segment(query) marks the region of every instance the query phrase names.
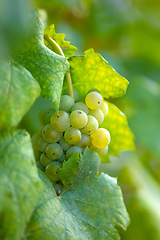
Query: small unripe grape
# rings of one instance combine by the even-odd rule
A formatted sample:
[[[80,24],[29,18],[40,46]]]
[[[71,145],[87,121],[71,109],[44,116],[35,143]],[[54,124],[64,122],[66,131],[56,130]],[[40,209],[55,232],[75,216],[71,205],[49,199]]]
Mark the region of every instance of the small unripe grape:
[[[48,178],[52,181],[58,181],[60,179],[58,175],[58,171],[57,170],[62,167],[62,164],[60,162],[56,161],[49,163],[45,169],[45,172]]]
[[[100,148],[104,148],[109,144],[111,137],[110,139],[110,135],[109,131],[103,128],[101,128],[97,129],[94,133],[92,133],[90,137],[91,137],[91,142],[95,147]]]
[[[100,109],[103,113],[104,115],[104,117],[108,114],[109,110],[108,106],[106,102],[103,102],[102,107],[101,105]]]
[[[97,119],[94,117],[90,115],[88,115],[88,121],[85,127],[81,129],[81,132],[84,134],[89,135],[97,130],[99,125]]]
[[[84,111],[80,110],[75,110],[72,112],[71,113],[69,117],[70,119],[70,123],[72,127],[79,129],[84,128],[88,121],[88,117],[87,115]]]
[[[59,111],[58,113],[56,112],[52,115],[51,119],[50,123],[51,121],[51,124],[52,128],[59,132],[64,132],[68,127],[69,129],[70,124],[69,115],[67,112],[63,111]]]
[[[39,150],[38,147],[38,141],[42,136],[42,129],[44,128],[41,128],[40,131],[39,131],[33,135],[31,139],[33,148],[37,150]]]
[[[56,160],[58,161],[63,164],[63,163],[66,159],[66,155],[63,153],[61,157]]]
[[[108,150],[108,144],[106,147],[102,148],[95,148],[96,154],[97,152],[99,156],[103,156],[107,154]]]
[[[81,153],[82,151],[83,153],[83,149],[77,146],[73,146],[67,150],[66,153],[66,157],[67,159],[71,157],[71,156],[77,152]]]
[[[72,147],[70,146],[72,145],[67,142],[66,141],[63,136],[62,136],[60,140],[59,139],[59,143],[63,150],[65,151],[69,148]]]
[[[60,101],[60,105],[59,109],[67,112],[70,110],[74,103],[74,101],[72,97],[68,95],[62,95]]]
[[[37,168],[38,168],[42,171],[44,172],[45,171],[45,167],[41,165],[40,161],[39,161],[35,164],[37,164]]]
[[[74,99],[75,102],[79,101],[79,92],[78,94],[77,90],[73,89]],[[69,89],[65,90],[64,94],[65,92],[65,94],[69,94],[69,90],[67,90]]]
[[[45,153],[42,153],[40,157],[40,161],[41,165],[45,167],[51,162],[53,161],[47,157]]]
[[[104,116],[103,112],[99,109],[93,110],[90,109],[89,111],[89,115],[90,115],[94,116],[97,120],[100,125],[104,120]]]
[[[63,134],[63,133],[57,131],[52,128],[50,124],[48,124],[43,128],[42,132],[42,136],[45,141],[49,143],[54,143],[59,141]]]
[[[91,141],[91,139],[89,135],[83,134],[82,133],[81,140],[75,145],[82,148],[84,148],[90,145]]]
[[[85,102],[87,106],[91,109],[95,110],[101,107],[103,102],[103,98],[100,93],[96,92],[91,92],[87,94],[85,98]]]
[[[54,185],[54,188],[56,192],[56,193],[58,197],[61,193],[63,189],[63,185],[59,183],[58,183]]]
[[[55,110],[52,108],[45,108],[43,109],[42,109],[39,113],[38,117],[41,124],[42,125],[44,126],[46,123],[45,119],[45,115],[48,113],[46,112],[53,111]]]
[[[81,138],[81,134],[80,130],[79,130],[75,128],[71,127],[69,128],[65,131],[64,138],[66,141],[67,142],[70,144],[75,144],[79,142]]]
[[[39,151],[44,152],[45,152],[46,148],[47,148],[48,144],[43,138],[40,138],[38,141],[37,146]]]
[[[61,157],[63,153],[63,150],[61,146],[57,143],[51,143],[53,144],[49,144],[46,149],[46,153],[47,157],[53,160],[55,160]]]
[[[51,111],[48,111],[45,115],[44,119],[46,124],[49,124],[50,123],[50,119],[54,112],[55,114],[55,111],[53,110],[49,110]]]
[[[85,112],[87,115],[89,111],[89,110],[85,103],[81,102],[77,102],[72,106],[71,111],[77,110],[81,110]]]

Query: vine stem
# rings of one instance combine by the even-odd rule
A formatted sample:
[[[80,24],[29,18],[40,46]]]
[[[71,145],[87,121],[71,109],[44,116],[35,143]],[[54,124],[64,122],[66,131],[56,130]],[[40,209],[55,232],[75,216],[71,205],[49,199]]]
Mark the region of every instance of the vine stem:
[[[50,43],[53,48],[53,51],[62,56],[65,57],[65,56],[60,46],[51,38],[46,34],[44,34],[44,38]],[[73,88],[72,83],[70,72],[66,72],[66,77],[68,86],[69,94],[73,99],[74,100]]]

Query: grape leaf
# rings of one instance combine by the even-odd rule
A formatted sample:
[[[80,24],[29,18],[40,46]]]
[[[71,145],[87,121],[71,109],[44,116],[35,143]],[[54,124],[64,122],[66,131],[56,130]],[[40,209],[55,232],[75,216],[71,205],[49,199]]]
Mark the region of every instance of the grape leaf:
[[[36,240],[40,239],[44,240],[59,239],[63,240],[82,239],[107,239],[111,240],[115,239],[119,239],[119,236],[115,226],[119,226],[125,229],[130,221],[124,205],[121,191],[117,184],[117,180],[103,173],[99,177],[95,177],[97,171],[99,167],[100,161],[98,155],[89,151],[89,149],[86,149],[82,158],[79,158],[78,154],[71,157],[63,166],[63,168],[58,171],[65,188],[61,195],[57,197],[51,183],[49,181],[44,174],[40,174],[44,182],[44,189],[39,203],[32,217],[28,227],[28,240],[32,239]]]
[[[29,134],[23,130],[18,130],[12,133],[7,133],[1,132],[0,137],[0,239],[15,240],[22,239],[26,225],[29,220],[34,209],[37,203],[42,190],[41,182],[37,172]]]
[[[97,88],[105,98],[108,98],[113,97],[111,98],[119,97],[125,94],[128,85],[128,81],[123,77],[116,72],[100,54],[96,53],[95,53],[93,49],[89,49],[84,52],[85,56],[75,56],[71,57],[69,61],[71,68],[71,75],[74,89],[78,90],[79,94],[83,96],[92,88]],[[65,83],[66,85],[66,80]]]
[[[33,14],[32,17],[33,32],[31,36],[17,49],[12,53],[12,57],[20,64],[29,70],[33,76],[39,83],[42,89],[41,96],[48,99],[52,102],[54,102],[55,109],[57,110],[59,106],[60,99],[64,76],[69,67],[69,64],[66,58],[58,55],[53,52],[44,45],[43,37],[44,33],[43,25],[41,21],[37,15]]]
[[[61,47],[63,52],[66,57],[69,57],[73,55],[77,50],[78,49],[74,46],[72,44],[71,46],[69,41],[65,41],[64,38],[65,38],[65,34],[61,33],[56,33],[55,31],[55,27],[53,23],[52,25],[51,25],[44,30],[44,34],[48,35],[51,38]],[[54,51],[54,50],[50,43],[44,39],[44,41],[45,45],[53,51]]]
[[[114,104],[107,102],[109,109],[108,115],[106,116],[103,122],[100,126],[101,127],[105,128],[110,132],[111,136],[111,141],[109,144],[109,148],[108,153],[111,155],[118,155],[121,150],[130,150],[135,151],[134,136],[131,130],[129,129],[126,116],[117,108]],[[103,156],[102,161],[105,161],[105,157],[104,158]]]
[[[37,82],[27,70],[23,67],[17,64],[4,62],[6,63],[0,64],[0,94],[1,98],[0,105],[0,129],[5,128],[10,128],[17,125],[20,121],[22,118],[30,108],[37,97],[39,96],[40,92],[40,87],[38,83]]]

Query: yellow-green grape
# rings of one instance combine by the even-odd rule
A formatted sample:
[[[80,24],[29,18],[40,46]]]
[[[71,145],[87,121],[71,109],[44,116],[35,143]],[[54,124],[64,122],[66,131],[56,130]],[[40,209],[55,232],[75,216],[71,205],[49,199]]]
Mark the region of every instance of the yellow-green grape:
[[[82,151],[83,153],[83,149],[77,146],[73,146],[67,150],[66,153],[66,158],[68,159],[74,154],[77,152],[81,153]]]
[[[83,134],[82,133],[81,140],[75,145],[82,148],[84,148],[90,145],[91,141],[91,139],[89,135]]]
[[[38,146],[37,143],[38,145],[38,141],[42,136],[41,131],[43,130],[41,129],[42,130],[38,132],[33,135],[31,139],[33,148],[34,150],[38,150]]]
[[[85,102],[88,107],[89,108],[95,110],[101,107],[103,102],[103,98],[100,93],[93,91],[95,92],[91,92],[87,94],[85,98]]]
[[[45,108],[43,109],[39,112],[39,113],[38,117],[40,122],[42,126],[46,124],[45,119],[45,115],[48,113],[46,112],[53,111],[55,110],[52,108]]]
[[[96,154],[97,152],[99,156],[103,156],[107,154],[108,150],[108,144],[106,147],[102,148],[95,148]]]
[[[52,128],[59,132],[64,132],[68,127],[69,129],[70,124],[69,115],[67,112],[63,111],[59,111],[58,113],[56,112],[52,115],[50,123],[51,123]]]
[[[63,185],[59,183],[58,183],[54,185],[54,188],[56,192],[56,193],[58,197],[61,193],[63,189]]]
[[[93,110],[90,109],[89,111],[89,115],[90,115],[94,116],[97,120],[100,125],[104,120],[104,116],[103,112],[99,109]]]
[[[97,130],[99,125],[97,119],[94,117],[90,115],[88,115],[88,121],[85,127],[81,129],[81,132],[84,134],[89,135]]]
[[[88,117],[86,113],[84,111],[80,110],[75,110],[72,112],[71,113],[69,117],[70,119],[70,125],[75,128],[80,129],[84,127],[86,126],[84,125],[86,125],[88,121]]]
[[[51,143],[53,144],[49,144],[46,149],[46,153],[47,157],[53,160],[55,160],[61,157],[63,153],[63,150],[61,146],[57,143]]]
[[[60,105],[59,109],[67,112],[70,111],[70,110],[74,103],[74,101],[72,97],[68,95],[62,95],[60,101]]]
[[[55,111],[53,110],[51,110],[47,112],[44,117],[45,123],[48,124],[50,123],[50,119],[53,114]]]
[[[81,138],[81,134],[80,130],[77,129],[72,127],[70,127],[65,131],[64,138],[66,141],[67,142],[70,144],[75,144],[79,142]]]
[[[91,142],[95,147],[100,148],[105,148],[109,143],[111,139],[109,131],[103,128],[100,128],[98,129],[93,133],[90,135],[91,139]]]
[[[73,89],[74,99],[75,102],[79,101],[79,92],[78,94],[77,90]],[[68,89],[63,93],[68,94],[69,94],[69,90]]]
[[[85,103],[81,102],[77,102],[72,106],[71,111],[77,110],[81,110],[85,112],[87,115],[89,111],[89,110]]]
[[[37,164],[37,168],[38,168],[42,171],[44,172],[45,171],[45,167],[41,165],[40,161],[39,161],[35,164]]]
[[[108,114],[109,110],[108,106],[106,102],[103,102],[102,107],[101,105],[100,109],[103,113],[104,115],[104,117]]]
[[[42,138],[41,137],[38,141],[37,146],[39,151],[44,152],[45,152],[46,149],[48,145],[48,142],[47,142]]]
[[[59,141],[59,143],[63,150],[65,151],[72,146],[72,145],[67,142],[66,141],[64,138],[64,137],[63,135]]]
[[[40,162],[43,167],[45,167],[51,162],[53,161],[47,157],[45,153],[42,153],[40,157]]]
[[[63,164],[63,163],[66,159],[66,155],[63,153],[61,157],[56,160],[58,161]]]
[[[58,181],[60,179],[58,175],[58,168],[61,168],[62,166],[62,164],[60,162],[56,161],[49,163],[45,169],[45,172],[48,178],[52,181]]]
[[[42,132],[42,136],[45,141],[49,143],[54,143],[59,141],[63,134],[63,133],[57,131],[52,128],[50,124],[48,124],[43,128]]]

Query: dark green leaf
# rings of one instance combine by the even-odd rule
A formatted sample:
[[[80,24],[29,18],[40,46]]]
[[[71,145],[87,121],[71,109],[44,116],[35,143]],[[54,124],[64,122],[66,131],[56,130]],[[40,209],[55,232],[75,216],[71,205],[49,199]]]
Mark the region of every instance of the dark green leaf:
[[[115,240],[119,239],[119,236],[115,226],[119,226],[125,229],[130,221],[124,205],[121,191],[117,184],[117,180],[103,173],[97,178],[95,176],[100,164],[98,154],[92,153],[87,149],[81,159],[76,155],[72,157],[64,164],[62,169],[59,169],[59,174],[64,185],[64,190],[61,195],[57,197],[51,183],[49,181],[44,174],[40,174],[44,182],[44,190],[39,203],[28,226],[28,240],[35,239],[49,240],[53,239],[70,240],[77,239],[75,240],[88,239],[106,239]]]
[[[10,128],[17,125],[29,109],[37,97],[39,96],[40,92],[40,88],[38,83],[26,69],[19,65],[11,63],[10,64],[6,62],[7,63],[1,64],[0,65],[0,95],[1,99],[0,104],[0,129],[3,128]]]
[[[69,61],[71,66],[71,75],[74,89],[78,90],[79,94],[83,96],[92,88],[97,88],[105,98],[115,97],[119,97],[124,95],[126,91],[128,85],[128,81],[117,73],[100,54],[96,53],[95,53],[93,49],[89,49],[84,52],[85,56],[76,56],[72,57]]]
[[[7,133],[4,134],[4,132],[0,134],[0,239],[14,240],[18,240],[22,239],[25,229],[26,225],[29,220],[36,205],[38,200],[41,193],[41,182],[38,175],[33,154],[30,138],[28,133],[21,130],[16,130],[13,134]]]
[[[17,49],[11,56],[20,64],[29,70],[33,76],[39,83],[42,89],[41,95],[45,98],[48,98],[52,102],[54,102],[55,108],[57,110],[59,106],[64,74],[68,71],[69,65],[66,58],[58,55],[53,52],[44,45],[43,37],[44,31],[42,21],[38,18],[37,14],[33,14],[32,17],[33,32],[32,36]]]
[[[117,155],[123,150],[135,150],[134,137],[134,136],[130,129],[129,129],[126,116],[117,108],[114,104],[107,102],[109,109],[108,115],[105,117],[104,121],[101,125],[100,127],[104,127],[105,128],[110,132],[111,136],[111,141],[109,145],[109,149],[108,153],[112,155]],[[102,161],[105,161],[105,157],[104,158],[103,156]]]
[[[74,46],[70,45],[70,42],[69,41],[65,41],[64,38],[65,38],[65,34],[61,33],[56,33],[55,31],[55,27],[53,23],[52,25],[51,25],[44,30],[44,33],[54,40],[61,48],[65,56],[68,57],[72,56],[77,50],[78,49]],[[54,51],[54,50],[50,43],[47,42],[49,41],[44,40],[45,45],[53,51]]]

